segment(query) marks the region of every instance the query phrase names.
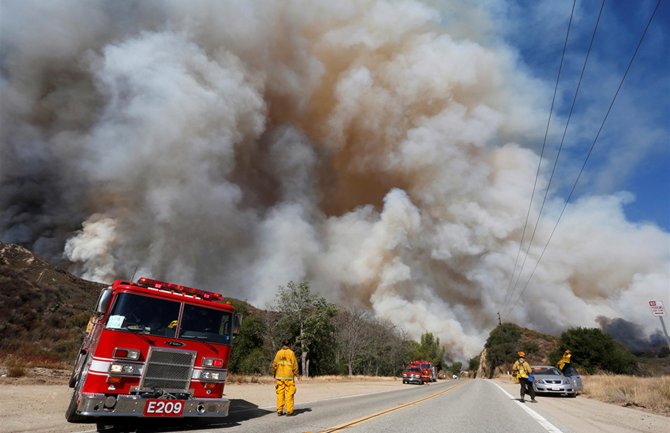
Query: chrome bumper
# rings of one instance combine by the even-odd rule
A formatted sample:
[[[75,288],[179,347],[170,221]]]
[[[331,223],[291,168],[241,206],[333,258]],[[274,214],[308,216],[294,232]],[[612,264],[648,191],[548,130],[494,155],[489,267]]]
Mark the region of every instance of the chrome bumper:
[[[573,386],[565,384],[561,385],[551,384],[536,384],[535,387],[536,392],[544,393],[561,394],[574,394],[575,390]]]
[[[403,378],[403,382],[410,383],[423,384],[423,380],[421,378],[417,378],[410,377],[406,378]]]
[[[95,417],[108,416],[144,417],[144,410],[147,399],[142,398],[134,395],[121,395],[117,396],[115,404],[110,406],[109,401],[105,407],[107,397],[103,394],[81,394],[77,410],[78,415]],[[216,398],[209,399],[195,398],[188,400],[179,400],[184,402],[183,412],[181,416],[168,418],[198,417],[202,418],[207,417],[224,417],[228,415],[230,402],[227,398]]]

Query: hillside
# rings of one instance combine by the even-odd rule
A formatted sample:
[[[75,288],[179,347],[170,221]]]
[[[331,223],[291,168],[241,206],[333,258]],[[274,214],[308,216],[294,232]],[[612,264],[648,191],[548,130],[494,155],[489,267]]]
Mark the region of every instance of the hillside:
[[[8,357],[13,358],[14,362],[35,361],[39,364],[54,362],[72,363],[75,358],[83,337],[85,328],[101,288],[106,285],[81,279],[59,268],[36,256],[30,251],[20,246],[0,242],[0,317],[6,318],[0,324],[0,360],[11,361]],[[258,315],[260,310],[241,300],[226,298],[231,301],[243,315]]]
[[[481,353],[479,357],[479,367],[476,374],[477,377],[491,377],[506,374],[510,371],[517,351],[521,350],[525,352],[529,363],[536,365],[545,365],[550,364],[549,354],[558,347],[560,338],[511,324],[504,324],[498,328],[504,334],[512,333],[515,335],[506,335],[506,339],[513,341],[513,343],[507,343],[497,344],[492,348],[485,348]],[[496,351],[495,356],[500,359],[511,360],[510,362],[503,362],[495,368],[495,371],[491,372],[489,360],[491,355],[489,352],[492,349]]]
[[[0,323],[0,358],[5,358],[9,355],[25,360],[54,361],[72,362],[80,344],[85,327],[100,290],[104,285],[83,280],[61,269],[55,267],[23,247],[0,242],[0,315],[3,319]]]
[[[105,285],[83,280],[54,266],[20,246],[0,242],[0,315],[3,319],[0,323],[0,362],[12,359],[16,362],[33,361],[43,364],[51,362],[71,363],[74,359],[84,333],[84,329],[100,290]],[[559,345],[558,337],[506,323],[499,326],[503,338],[495,346],[495,356],[504,362],[497,362],[493,373],[489,366],[489,351],[487,347],[480,353],[477,377],[495,376],[509,372],[517,350],[526,351],[529,362],[535,365],[550,364],[549,356]],[[256,320],[246,320],[244,328],[251,334],[240,337],[237,341],[240,349],[247,345],[260,345],[265,337],[263,323],[275,323],[275,319],[266,317],[269,312],[260,310],[241,300],[226,298],[232,301],[239,313],[248,318],[255,316]],[[637,357],[641,374],[655,376],[670,374],[668,358],[659,358],[653,354],[645,357]]]

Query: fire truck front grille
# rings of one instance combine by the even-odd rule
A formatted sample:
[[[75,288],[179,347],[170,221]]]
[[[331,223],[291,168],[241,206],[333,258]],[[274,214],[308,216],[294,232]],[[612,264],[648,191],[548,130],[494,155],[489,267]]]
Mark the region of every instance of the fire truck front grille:
[[[156,388],[165,390],[180,391],[188,391],[192,374],[193,367],[196,356],[195,352],[184,351],[169,349],[152,347],[149,352],[148,358],[140,386],[143,388]]]

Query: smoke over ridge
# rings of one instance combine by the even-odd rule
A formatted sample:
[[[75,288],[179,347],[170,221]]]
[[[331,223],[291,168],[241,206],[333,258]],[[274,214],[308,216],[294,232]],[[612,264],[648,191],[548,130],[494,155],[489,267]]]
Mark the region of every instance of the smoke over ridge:
[[[539,157],[530,145],[544,131],[550,90],[525,72],[511,48],[488,42],[475,26],[451,35],[440,11],[416,1],[275,2],[224,1],[58,2],[2,1],[1,28],[0,235],[3,241],[23,244],[46,256],[68,258],[83,277],[102,282],[141,274],[223,292],[261,306],[272,302],[277,286],[291,280],[310,279],[313,288],[337,304],[366,306],[416,336],[428,330],[437,334],[454,357],[465,358],[477,353],[502,309],[519,244]],[[588,196],[570,205],[522,300],[507,319],[552,334],[570,326],[594,326],[597,316],[637,318],[648,315],[646,301],[669,293],[669,235],[655,226],[632,224],[622,210],[630,195]],[[521,282],[525,282],[564,202],[554,196],[548,204],[546,223],[540,225]]]

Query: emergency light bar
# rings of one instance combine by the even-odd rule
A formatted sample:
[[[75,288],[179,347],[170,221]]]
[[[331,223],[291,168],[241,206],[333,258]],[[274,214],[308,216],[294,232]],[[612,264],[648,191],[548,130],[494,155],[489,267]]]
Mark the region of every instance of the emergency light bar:
[[[206,300],[214,300],[223,301],[223,296],[219,293],[206,291],[172,283],[155,280],[143,277],[138,280],[137,284],[145,287],[149,287],[158,289],[169,290],[193,296],[199,297]]]

